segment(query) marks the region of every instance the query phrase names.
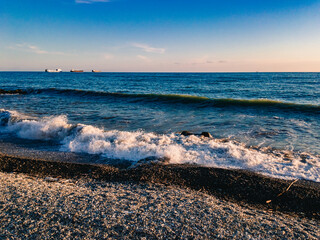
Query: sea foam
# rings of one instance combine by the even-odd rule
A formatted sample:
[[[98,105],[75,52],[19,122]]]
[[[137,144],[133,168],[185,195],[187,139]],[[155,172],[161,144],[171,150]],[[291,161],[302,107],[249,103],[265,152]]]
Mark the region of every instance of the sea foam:
[[[66,116],[54,116],[37,119],[26,116],[17,112],[0,109],[0,131],[14,134],[23,139],[54,140],[60,142],[61,146],[61,151],[66,151],[82,153],[97,154],[110,159],[119,159],[128,160],[135,162],[148,157],[169,159],[169,163],[176,164],[198,164],[210,167],[235,168],[245,169],[257,172],[271,176],[289,179],[296,178],[300,178],[320,182],[320,161],[319,157],[310,155],[303,161],[297,156],[292,157],[290,160],[286,159],[283,154],[266,153],[257,149],[251,149],[239,143],[231,141],[222,141],[218,139],[200,137],[192,135],[190,136],[183,136],[177,133],[165,134],[158,134],[141,131],[132,131],[134,132],[116,130],[108,131],[90,125],[78,124],[69,124]]]

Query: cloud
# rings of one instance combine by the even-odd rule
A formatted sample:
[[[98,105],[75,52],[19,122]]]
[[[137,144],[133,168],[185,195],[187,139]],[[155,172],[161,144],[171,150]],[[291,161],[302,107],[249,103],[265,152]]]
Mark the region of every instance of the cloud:
[[[38,47],[37,46],[23,43],[24,44],[17,44],[8,48],[22,51],[31,52],[37,54],[44,54],[61,55],[66,55],[65,53],[56,51],[48,51],[41,49]]]
[[[188,66],[193,65],[191,66],[198,65],[203,65],[209,66],[218,63],[225,63],[225,61],[215,61],[211,60],[211,57],[207,55],[203,55],[198,57],[186,59],[187,60],[179,62],[175,62],[172,64],[179,65]]]
[[[142,60],[146,62],[150,62],[151,61],[148,57],[141,55],[137,55],[137,59],[138,57],[141,61]]]
[[[88,4],[97,3],[101,3],[110,2],[110,0],[75,0],[75,3],[80,4]]]
[[[211,64],[215,62],[211,61],[207,55],[204,56],[200,57],[191,59],[191,63],[192,65],[203,64]]]
[[[132,46],[143,50],[144,52],[153,53],[157,53],[162,54],[167,50],[164,48],[157,48],[150,46],[146,44],[136,43],[132,43]]]
[[[35,53],[40,54],[47,54],[50,52],[43,50],[40,49],[36,46],[30,45],[26,47],[26,48]]]

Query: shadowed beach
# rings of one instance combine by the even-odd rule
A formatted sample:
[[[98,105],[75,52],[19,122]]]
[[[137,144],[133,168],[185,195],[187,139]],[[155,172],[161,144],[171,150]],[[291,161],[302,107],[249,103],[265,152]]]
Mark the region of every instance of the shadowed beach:
[[[1,236],[53,237],[78,238],[118,238],[116,237],[159,239],[179,237],[184,238],[257,238],[304,238],[315,239],[319,237],[320,203],[320,191],[318,183],[299,180],[295,182],[271,178],[242,170],[229,170],[186,165],[172,165],[150,164],[141,165],[134,168],[118,168],[113,166],[84,164],[23,158],[1,155],[0,159],[1,203]]]
[[[192,165],[153,164],[155,163],[138,165],[137,167],[121,168],[108,165],[100,165],[31,159],[2,155],[0,162],[0,170],[4,172],[11,172],[24,173],[40,177],[49,177],[71,179],[85,178],[111,182],[157,183],[182,187],[204,192],[218,197],[222,199],[231,201],[242,204],[250,204],[256,207],[271,211],[281,211],[319,219],[320,219],[320,184],[315,182],[300,180],[284,180],[265,176],[245,170],[235,170],[203,167]]]
[[[243,170],[229,170],[186,165],[145,164],[132,168],[121,168],[105,165],[95,165],[33,159],[1,155],[0,165],[2,186],[1,196],[2,222],[7,222],[2,229],[3,236],[24,233],[28,236],[43,236],[47,233],[51,233],[56,237],[62,236],[77,237],[118,237],[128,233],[132,237],[164,238],[169,236],[202,237],[261,237],[266,238],[299,237],[316,238],[320,236],[319,228],[320,196],[319,184],[307,181],[291,181],[271,178]],[[31,226],[39,228],[43,224],[51,224],[43,229],[37,229],[32,235]],[[16,218],[20,219],[19,227],[14,224]],[[289,233],[290,225],[296,229]],[[258,226],[255,219],[262,219]],[[195,221],[186,220],[190,217]],[[108,195],[112,191],[112,198]],[[268,233],[272,228],[274,232]],[[49,198],[50,204],[46,202]]]

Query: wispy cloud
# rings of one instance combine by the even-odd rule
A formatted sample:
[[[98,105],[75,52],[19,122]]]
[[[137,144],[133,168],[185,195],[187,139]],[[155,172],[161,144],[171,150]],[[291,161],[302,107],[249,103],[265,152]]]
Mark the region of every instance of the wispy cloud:
[[[37,46],[24,43],[22,44],[17,44],[14,46],[13,46],[8,47],[11,49],[23,51],[30,52],[37,54],[44,54],[61,55],[68,55],[63,52],[53,51],[48,51],[41,49],[38,47]]]
[[[136,43],[132,43],[132,46],[143,50],[144,52],[153,53],[157,53],[162,54],[167,50],[164,48],[156,48],[146,44]]]
[[[101,3],[110,2],[110,0],[75,0],[75,3],[80,4],[88,4],[97,3]]]
[[[226,63],[227,62],[222,60],[218,61],[214,61],[210,59],[212,58],[207,55],[204,55],[196,58],[191,58],[184,61],[179,62],[175,62],[172,64],[179,65],[189,66],[192,65],[203,65],[210,66],[210,65]]]
[[[141,55],[137,55],[137,58],[143,61],[147,62],[151,62],[151,61],[148,57]]]
[[[203,64],[210,64],[214,63],[214,62],[210,60],[208,56],[205,55],[205,56],[200,57],[192,59],[191,58],[191,63],[192,65]]]

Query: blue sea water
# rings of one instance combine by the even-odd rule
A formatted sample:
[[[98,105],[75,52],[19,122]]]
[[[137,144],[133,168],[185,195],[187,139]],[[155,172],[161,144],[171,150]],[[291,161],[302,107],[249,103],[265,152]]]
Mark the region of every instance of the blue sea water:
[[[134,162],[150,156],[170,159],[170,163],[190,163],[218,167],[249,169],[278,177],[296,177],[320,181],[320,73],[63,73],[27,72],[0,72],[0,88],[7,90],[22,89],[26,94],[0,94],[0,130],[3,141],[14,138],[49,142],[48,150],[54,141],[60,151],[96,154],[109,159],[126,159]],[[198,136],[180,136],[180,131],[188,131],[196,133],[210,132],[214,139],[208,139]]]

